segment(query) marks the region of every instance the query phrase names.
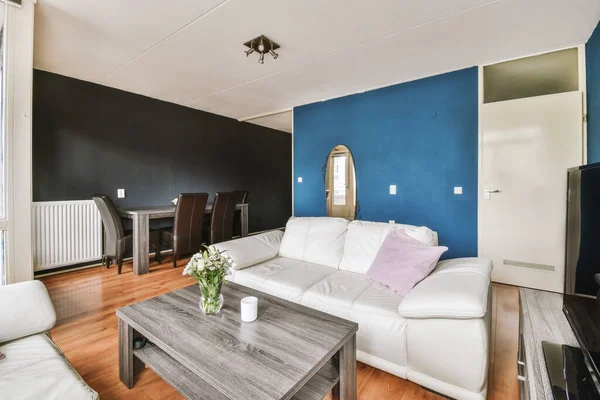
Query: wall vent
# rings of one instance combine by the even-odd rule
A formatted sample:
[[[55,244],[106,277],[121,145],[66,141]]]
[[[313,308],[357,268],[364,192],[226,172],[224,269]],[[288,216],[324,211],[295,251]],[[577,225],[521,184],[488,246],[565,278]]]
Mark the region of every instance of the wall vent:
[[[513,260],[509,260],[503,259],[503,266],[509,266],[525,268],[544,271],[555,272],[556,270],[555,266],[543,264],[539,264],[520,261]]]

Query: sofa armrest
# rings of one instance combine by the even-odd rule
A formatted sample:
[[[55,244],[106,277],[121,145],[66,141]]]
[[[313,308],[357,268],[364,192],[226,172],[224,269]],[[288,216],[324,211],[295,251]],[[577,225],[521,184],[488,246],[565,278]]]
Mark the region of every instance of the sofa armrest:
[[[492,262],[488,260],[479,258],[460,258],[441,262],[430,275],[414,287],[403,300],[399,306],[398,310],[401,316],[406,318],[421,319],[433,318],[466,319],[482,318],[486,315],[492,267]]]
[[[234,270],[239,270],[272,259],[278,255],[281,242],[283,236],[283,232],[279,230],[274,230],[262,234],[250,236],[230,241],[219,243],[214,246],[220,250],[227,250],[235,262]]]
[[[55,325],[56,319],[56,315],[55,310],[47,291],[43,283],[35,280],[0,287],[0,343],[5,342],[27,336],[48,331]]]

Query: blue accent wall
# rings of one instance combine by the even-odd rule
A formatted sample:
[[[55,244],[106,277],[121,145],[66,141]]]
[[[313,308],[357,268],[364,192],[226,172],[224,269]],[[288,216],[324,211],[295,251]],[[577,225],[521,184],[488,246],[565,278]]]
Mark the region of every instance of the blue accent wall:
[[[428,226],[439,233],[440,244],[450,247],[444,258],[477,256],[478,118],[478,76],[477,67],[467,69],[364,93],[294,108],[294,195],[296,216],[326,216],[325,190],[323,167],[330,151],[338,144],[349,146],[355,161],[358,200],[362,220],[387,222],[390,218],[399,223]],[[463,195],[453,195],[453,186],[463,186]],[[390,184],[397,184],[397,195],[389,195]],[[297,183],[297,177],[303,177],[303,183]]]
[[[588,116],[587,131],[588,163],[600,162],[600,28],[597,26],[586,45],[586,52],[587,112]]]

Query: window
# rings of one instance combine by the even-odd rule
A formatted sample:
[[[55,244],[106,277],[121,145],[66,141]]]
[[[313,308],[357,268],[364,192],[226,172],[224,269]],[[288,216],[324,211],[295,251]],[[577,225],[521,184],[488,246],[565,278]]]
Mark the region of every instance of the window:
[[[579,90],[578,48],[563,50],[519,59],[486,66],[483,69],[484,103],[487,103],[553,94]]]

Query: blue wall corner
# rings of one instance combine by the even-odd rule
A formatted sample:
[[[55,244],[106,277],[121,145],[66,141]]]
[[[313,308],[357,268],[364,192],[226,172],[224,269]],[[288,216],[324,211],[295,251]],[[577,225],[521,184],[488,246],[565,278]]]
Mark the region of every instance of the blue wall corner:
[[[585,47],[586,52],[587,112],[588,116],[587,129],[587,143],[588,163],[600,162],[600,28],[597,26]]]
[[[325,190],[322,168],[330,151],[338,144],[344,144],[352,151],[356,166],[357,194],[363,220],[388,222],[391,218],[400,223],[427,226],[438,232],[441,244],[450,247],[444,258],[477,256],[478,126],[478,70],[475,67],[364,93],[294,108],[294,190],[296,216],[322,216],[326,215]],[[453,195],[453,186],[463,186],[463,195]],[[397,195],[389,195],[390,184],[397,184]],[[303,183],[297,183],[297,177],[303,177]]]

